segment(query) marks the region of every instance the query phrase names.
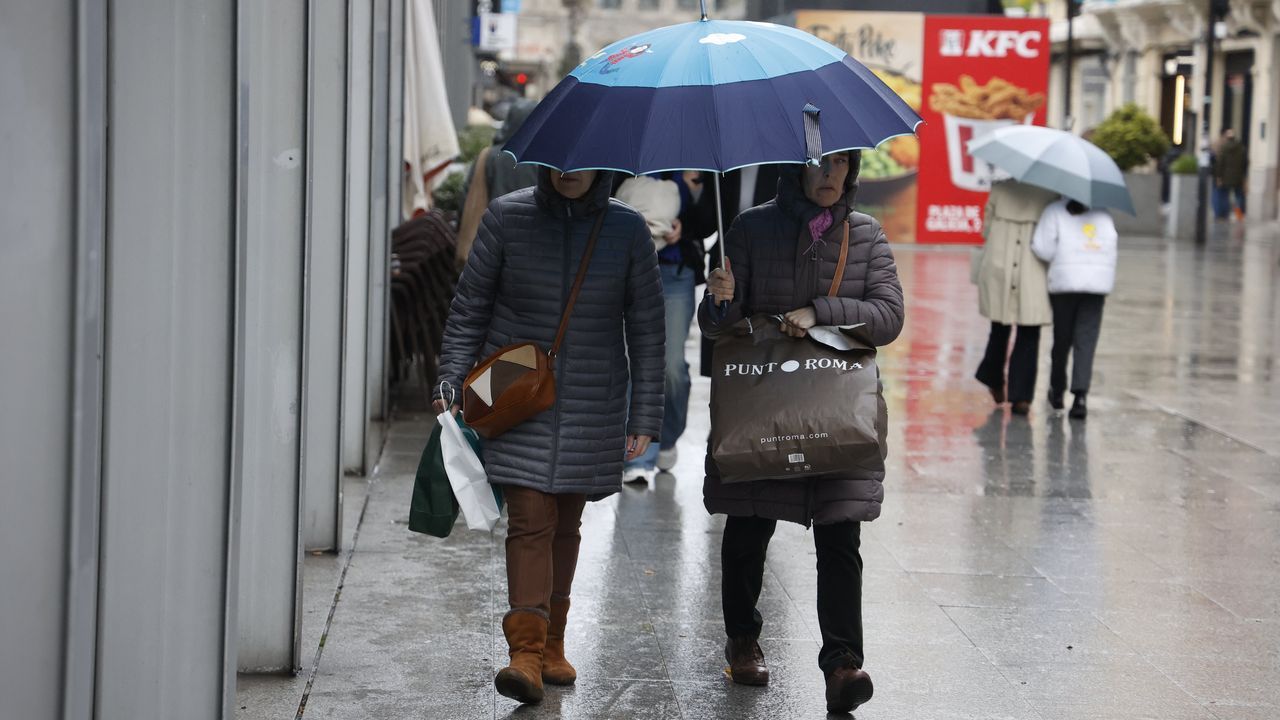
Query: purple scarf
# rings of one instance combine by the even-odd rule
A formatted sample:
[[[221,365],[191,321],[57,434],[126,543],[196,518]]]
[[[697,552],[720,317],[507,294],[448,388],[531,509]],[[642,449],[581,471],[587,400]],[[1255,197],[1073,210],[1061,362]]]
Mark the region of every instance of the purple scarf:
[[[811,245],[805,252],[807,254],[812,253],[816,254],[821,246],[825,245],[824,235],[829,228],[833,225],[834,220],[830,209],[823,209],[820,213],[811,220],[808,224],[810,233],[813,241]]]

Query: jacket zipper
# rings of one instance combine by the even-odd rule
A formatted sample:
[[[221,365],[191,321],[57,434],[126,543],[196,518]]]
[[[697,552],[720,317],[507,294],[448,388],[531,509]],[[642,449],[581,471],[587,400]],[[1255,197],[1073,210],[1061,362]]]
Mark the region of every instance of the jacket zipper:
[[[567,294],[566,285],[569,272],[572,243],[572,203],[566,203],[566,218],[564,224],[564,235],[562,259],[561,308],[567,303]],[[551,475],[549,479],[549,488],[554,492],[558,471],[558,461],[560,445],[560,412],[561,402],[560,383],[557,382],[557,395],[553,410],[553,425]],[[558,367],[563,367],[566,363],[561,359],[566,355],[568,344],[564,343],[552,363],[553,374],[558,375]]]

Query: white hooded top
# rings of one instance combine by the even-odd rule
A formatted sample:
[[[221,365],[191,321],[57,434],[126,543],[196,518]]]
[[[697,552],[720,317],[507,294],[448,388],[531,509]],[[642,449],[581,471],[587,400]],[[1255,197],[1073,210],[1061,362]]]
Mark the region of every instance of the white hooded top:
[[[1051,294],[1080,293],[1107,295],[1114,289],[1117,255],[1117,231],[1109,214],[1101,210],[1089,210],[1076,216],[1067,211],[1067,200],[1061,200],[1046,206],[1032,236],[1032,250],[1037,257],[1049,264],[1048,277],[1048,290]]]

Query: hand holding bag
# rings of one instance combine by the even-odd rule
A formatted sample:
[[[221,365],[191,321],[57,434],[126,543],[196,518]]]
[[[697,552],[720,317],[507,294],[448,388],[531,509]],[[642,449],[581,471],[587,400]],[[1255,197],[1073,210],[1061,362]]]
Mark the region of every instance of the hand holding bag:
[[[463,388],[463,413],[468,423],[484,438],[491,439],[551,408],[557,400],[553,364],[563,342],[571,315],[584,281],[607,211],[603,209],[598,215],[590,235],[552,347],[545,354],[535,343],[518,343],[501,348],[480,363],[466,378]]]

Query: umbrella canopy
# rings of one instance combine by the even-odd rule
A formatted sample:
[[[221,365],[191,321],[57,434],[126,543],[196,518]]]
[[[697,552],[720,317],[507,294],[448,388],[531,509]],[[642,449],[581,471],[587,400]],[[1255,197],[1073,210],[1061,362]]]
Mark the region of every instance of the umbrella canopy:
[[[769,23],[703,20],[653,30],[616,42],[588,58],[549,93],[504,149],[520,162],[543,164],[561,170],[598,169],[640,174],[682,169],[723,172],[750,165],[770,163],[803,163],[833,152],[874,147],[890,137],[913,133],[921,118],[868,69],[841,50],[801,30]]]
[[[1017,125],[998,129],[970,143],[969,150],[973,156],[1007,172],[1019,181],[1057,192],[1092,208],[1111,208],[1135,214],[1131,198],[1122,173],[1114,161],[1096,145],[1065,131],[1035,126]]]

